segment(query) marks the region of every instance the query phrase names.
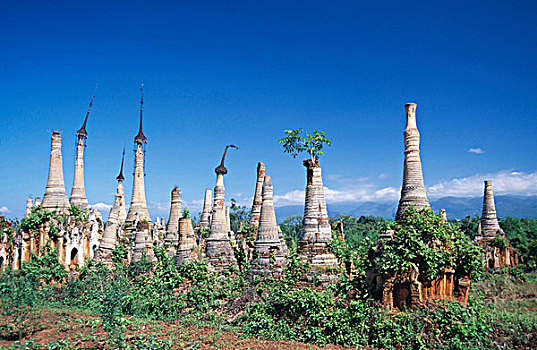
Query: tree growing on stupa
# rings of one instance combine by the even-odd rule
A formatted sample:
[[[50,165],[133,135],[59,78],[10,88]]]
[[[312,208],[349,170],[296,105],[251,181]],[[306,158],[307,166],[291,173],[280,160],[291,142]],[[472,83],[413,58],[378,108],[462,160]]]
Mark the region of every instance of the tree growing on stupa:
[[[324,284],[338,277],[338,260],[327,243],[332,240],[332,233],[326,206],[319,156],[324,154],[322,150],[326,146],[330,146],[331,142],[323,131],[304,132],[302,128],[294,130],[285,130],[286,136],[278,142],[282,144],[285,153],[289,153],[295,158],[301,153],[306,152],[310,157],[302,162],[307,170],[307,181],[302,232],[298,246],[297,253],[301,261],[310,267],[303,279],[308,282],[319,282]]]

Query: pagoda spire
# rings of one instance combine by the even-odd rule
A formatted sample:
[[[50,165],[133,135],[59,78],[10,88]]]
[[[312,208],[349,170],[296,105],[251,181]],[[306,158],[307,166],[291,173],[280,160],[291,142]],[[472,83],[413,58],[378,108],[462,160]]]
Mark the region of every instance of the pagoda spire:
[[[218,174],[223,174],[223,175],[227,174],[227,170],[224,165],[225,159],[227,152],[228,148],[230,147],[238,149],[238,147],[234,145],[230,144],[231,145],[226,145],[225,150],[222,157],[220,165],[216,168],[215,169],[215,173]]]
[[[147,139],[143,133],[142,127],[143,115],[143,82],[141,85],[141,92],[140,111],[139,131],[134,140],[137,143],[147,143]]]
[[[116,180],[121,181],[123,181],[125,179],[123,175],[124,155],[125,157],[125,145],[123,149],[121,165],[119,174],[116,178]]]
[[[76,133],[76,136],[81,136],[85,138],[87,138],[86,126],[87,122],[91,109],[93,101],[95,97],[96,92],[98,85],[97,83],[94,90],[94,92],[90,101],[88,109],[82,126]]]
[[[138,214],[140,220],[146,221],[150,222],[150,218],[147,207],[145,189],[145,183],[144,179],[145,175],[144,168],[144,157],[145,149],[144,144],[147,143],[147,139],[143,133],[142,128],[143,102],[143,83],[141,89],[141,99],[139,132],[134,139],[135,145],[135,166],[133,186],[131,201],[131,205],[130,205],[126,220],[128,222],[134,222],[137,214]]]
[[[230,239],[234,238],[232,233],[229,228],[227,222],[225,204],[225,198],[224,175],[228,172],[224,165],[225,157],[229,147],[238,148],[233,145],[227,145],[224,152],[220,165],[215,170],[217,177],[215,186],[209,235],[206,241],[206,255],[209,260],[211,268],[215,269],[220,271],[230,266],[237,266],[237,262],[230,244]]]

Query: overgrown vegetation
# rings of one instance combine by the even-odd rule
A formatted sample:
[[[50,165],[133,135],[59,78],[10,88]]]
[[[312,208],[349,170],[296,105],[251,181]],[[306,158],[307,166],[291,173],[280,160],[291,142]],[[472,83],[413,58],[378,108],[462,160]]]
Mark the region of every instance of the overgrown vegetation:
[[[500,221],[500,227],[504,230],[506,237],[514,248],[516,248],[522,263],[523,267],[529,270],[537,270],[537,219],[533,218],[532,219],[516,218],[510,217],[508,216]]]
[[[374,262],[377,270],[383,274],[407,270],[415,263],[418,267],[420,272],[428,281],[438,277],[441,271],[447,268],[451,268],[464,275],[478,277],[483,271],[483,257],[479,247],[471,243],[470,239],[460,231],[457,226],[449,222],[444,222],[441,214],[437,213],[427,207],[419,211],[410,206],[401,223],[387,222],[387,228],[393,230],[393,238],[382,245],[382,255]]]
[[[316,344],[334,343],[347,346],[389,349],[445,349],[528,348],[537,345],[537,294],[537,276],[513,269],[511,274],[489,274],[474,286],[467,309],[454,302],[439,303],[422,309],[393,312],[378,306],[371,296],[365,277],[366,272],[371,266],[367,253],[373,246],[382,228],[394,228],[393,242],[384,246],[387,256],[376,263],[381,270],[392,271],[408,268],[408,261],[416,261],[431,279],[446,266],[477,271],[480,266],[479,251],[454,223],[443,223],[440,215],[427,210],[420,213],[410,210],[405,224],[399,224],[379,218],[340,216],[333,219],[331,223],[344,222],[345,242],[334,232],[331,247],[342,263],[341,277],[324,289],[297,283],[307,268],[298,259],[295,251],[301,228],[301,217],[290,217],[282,223],[281,228],[290,248],[290,257],[282,277],[247,280],[245,274],[232,271],[216,274],[209,271],[205,260],[175,265],[175,259],[168,257],[163,249],[155,248],[156,263],[145,260],[130,264],[126,264],[127,250],[123,243],[117,245],[113,252],[113,265],[111,269],[92,261],[77,270],[78,278],[67,274],[58,261],[57,252],[46,246],[40,256],[34,256],[17,271],[7,270],[0,276],[0,304],[3,311],[0,315],[0,339],[22,340],[12,348],[38,349],[43,347],[31,343],[31,335],[38,331],[36,310],[58,308],[92,312],[92,328],[99,329],[100,335],[92,340],[96,348],[173,348],[174,341],[137,328],[139,324],[156,324],[166,322],[185,325],[195,323],[222,329],[232,329],[246,336],[270,339],[291,339]],[[76,348],[66,339],[58,339],[48,348]],[[43,213],[38,211],[24,224],[39,227]],[[526,240],[523,225],[519,240],[532,245],[531,239]],[[445,248],[435,249],[426,242],[442,243]],[[245,223],[244,213],[238,213],[236,223]],[[506,221],[514,226],[516,221]]]
[[[508,216],[500,221],[500,225],[505,234],[505,237],[518,252],[521,267],[525,270],[532,271],[537,269],[537,219],[533,218],[528,219],[524,218],[516,218]],[[454,224],[458,225],[463,232],[472,239],[475,238],[481,218],[478,216],[473,218],[467,217],[459,221],[453,221]],[[496,244],[503,245],[507,243],[499,241],[502,237],[497,237]]]

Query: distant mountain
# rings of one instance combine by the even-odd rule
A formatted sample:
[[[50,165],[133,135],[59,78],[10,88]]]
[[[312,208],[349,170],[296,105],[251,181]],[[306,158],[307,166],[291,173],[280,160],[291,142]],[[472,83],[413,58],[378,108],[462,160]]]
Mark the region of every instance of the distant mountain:
[[[495,199],[497,213],[500,218],[510,216],[524,218],[537,218],[537,196],[524,196],[502,195],[497,195]],[[432,202],[433,209],[437,210],[444,208],[447,213],[449,218],[459,219],[468,216],[472,216],[481,215],[482,209],[482,197],[470,198],[444,197]]]
[[[390,219],[394,218],[397,207],[397,202],[365,202],[361,203],[353,202],[346,202],[344,203],[328,204],[327,208],[330,216],[333,217],[339,214],[351,215],[356,217],[365,216],[378,216]],[[527,196],[499,195],[495,198],[497,212],[500,218],[508,216],[527,218],[537,218],[537,196]],[[445,209],[450,219],[459,219],[469,216],[473,217],[477,215],[481,215],[482,207],[482,197],[473,197],[469,198],[461,197],[445,197],[431,201],[431,205],[434,210]],[[299,215],[303,215],[303,206],[296,205],[292,206],[276,207],[276,214],[279,222],[281,222],[290,216]]]

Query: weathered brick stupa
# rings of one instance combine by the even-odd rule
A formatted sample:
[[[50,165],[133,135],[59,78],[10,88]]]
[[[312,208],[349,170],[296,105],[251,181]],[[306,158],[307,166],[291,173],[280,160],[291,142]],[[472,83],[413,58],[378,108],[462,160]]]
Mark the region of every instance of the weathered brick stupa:
[[[256,275],[280,275],[283,271],[286,261],[287,248],[282,238],[281,229],[277,224],[273,200],[273,188],[270,176],[266,175],[262,187],[262,203],[257,237],[254,248],[254,259],[252,260],[250,273]]]
[[[138,215],[138,220],[150,222],[150,217],[148,211],[146,202],[145,185],[144,177],[145,177],[144,163],[145,145],[147,143],[147,139],[143,133],[142,128],[143,102],[143,84],[142,86],[142,95],[141,99],[139,131],[134,139],[135,147],[135,165],[133,187],[131,202],[126,220],[128,222],[134,222],[137,213]]]
[[[232,266],[237,268],[237,262],[230,244],[230,233],[227,222],[225,210],[225,199],[224,176],[227,172],[224,163],[226,154],[229,147],[237,147],[232,145],[228,145],[224,152],[221,163],[215,170],[217,176],[216,185],[214,189],[214,200],[212,208],[212,215],[210,227],[209,236],[206,241],[206,255],[209,260],[211,267],[217,270],[222,270]]]
[[[68,198],[66,194],[64,182],[62,159],[61,142],[61,136],[59,132],[53,130],[51,137],[51,148],[49,170],[48,179],[45,194],[44,193],[42,204],[43,208],[50,210],[55,210],[57,209],[62,212],[67,212],[70,206]]]
[[[205,191],[204,201],[203,206],[203,208],[200,220],[200,227],[203,228],[209,229],[212,209],[212,192],[208,187]]]
[[[430,207],[426,194],[423,177],[420,155],[420,134],[417,127],[416,120],[416,103],[407,103],[405,106],[407,123],[404,132],[404,151],[405,157],[404,162],[403,183],[401,191],[401,195],[395,220],[400,221],[408,208],[412,206],[418,209],[426,207]]]
[[[492,181],[488,180],[484,182],[484,188],[483,205],[481,221],[481,234],[486,237],[494,237],[498,235],[503,235],[504,233],[500,226],[498,221],[497,216],[493,191]]]
[[[338,262],[336,257],[329,249],[328,242],[332,240],[331,228],[327,212],[320,164],[318,160],[305,160],[304,165],[307,170],[307,181],[303,225],[302,234],[297,251],[300,258],[303,262],[309,263],[310,269],[306,276],[308,282],[320,281],[322,283],[327,282],[337,277]]]
[[[149,224],[139,221],[136,225],[136,230],[134,233],[134,248],[132,253],[132,257],[131,261],[134,262],[141,261],[144,255],[148,261],[154,261],[155,259],[153,248],[153,243],[151,239]]]
[[[164,243],[167,248],[167,251],[170,256],[176,256],[176,249],[179,239],[179,221],[182,215],[182,198],[181,191],[178,187],[174,187],[171,193],[171,201],[170,212],[168,222],[166,226],[166,234],[165,238]]]
[[[95,254],[96,256],[96,260],[108,263],[112,263],[112,251],[116,245],[118,237],[122,236],[122,225],[125,219],[126,215],[123,186],[122,184],[124,177],[122,173],[123,169],[125,149],[123,151],[122,160],[119,175],[115,178],[118,182],[114,202],[110,210],[108,220],[106,223],[105,229]]]
[[[475,238],[476,243],[482,247],[485,256],[486,268],[491,269],[499,269],[504,266],[518,266],[518,253],[506,238],[504,232],[501,228],[498,221],[493,191],[492,181],[489,180],[484,182],[483,208],[481,222]]]
[[[399,309],[421,307],[430,299],[447,300],[456,300],[463,305],[467,304],[470,285],[470,277],[463,272],[458,272],[449,266],[440,271],[435,279],[428,279],[419,267],[420,263],[419,259],[409,259],[410,267],[404,270],[381,273],[376,269],[377,262],[381,260],[386,250],[386,246],[401,244],[399,240],[394,240],[395,230],[411,224],[406,219],[405,214],[411,205],[418,210],[429,206],[423,180],[421,163],[419,155],[419,132],[416,125],[415,112],[416,104],[410,103],[405,104],[407,123],[404,133],[405,145],[405,158],[403,178],[403,185],[396,220],[399,225],[394,229],[381,231],[375,250],[370,251],[369,259],[373,264],[373,268],[367,272],[367,282],[374,286],[373,295],[381,301],[382,305],[390,309],[399,308]],[[432,250],[443,251],[450,250],[452,254],[454,241],[448,242],[447,246],[440,240],[422,232],[415,232],[422,235],[420,239],[422,244]],[[434,221],[434,225],[446,225],[444,230],[451,229],[444,211],[441,215],[440,221]]]
[[[86,197],[84,182],[84,155],[87,137],[86,125],[93,101],[95,96],[94,94],[90,101],[89,107],[82,126],[76,133],[77,142],[76,151],[76,155],[73,185],[69,203],[78,207],[83,210],[89,207],[88,201]]]
[[[191,218],[179,218],[179,237],[176,256],[176,264],[181,266],[182,262],[195,260],[199,257],[196,251],[197,246],[196,242],[196,238],[193,227]]]
[[[259,162],[257,168],[257,179],[254,197],[253,200],[251,216],[249,222],[249,226],[259,227],[260,222],[261,208],[263,200],[262,195],[265,172],[265,165],[263,162]]]
[[[110,210],[108,219],[106,223],[105,229],[96,252],[96,260],[106,263],[112,263],[112,252],[115,247],[117,242],[118,230],[120,228],[119,217],[121,201],[121,197],[116,193],[114,203]]]

